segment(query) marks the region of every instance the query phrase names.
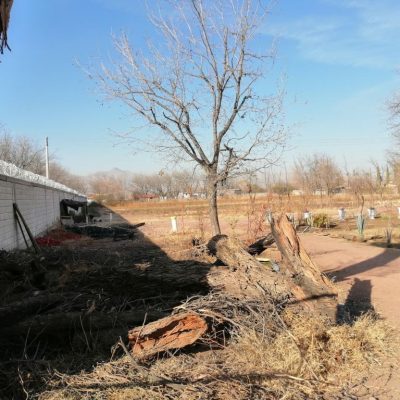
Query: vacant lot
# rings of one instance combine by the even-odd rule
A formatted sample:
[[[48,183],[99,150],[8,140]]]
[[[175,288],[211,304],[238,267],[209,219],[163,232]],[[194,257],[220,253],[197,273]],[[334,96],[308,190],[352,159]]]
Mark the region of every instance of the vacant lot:
[[[2,254],[3,271],[0,277],[2,292],[0,311],[9,318],[2,328],[0,381],[2,398],[37,398],[42,400],[115,399],[290,399],[294,400],[367,398],[396,399],[397,376],[386,385],[393,369],[396,335],[387,323],[376,315],[374,307],[395,325],[397,304],[387,298],[395,294],[399,276],[396,270],[397,249],[386,250],[360,243],[324,237],[325,229],[301,234],[307,248],[325,271],[336,277],[340,293],[339,324],[330,325],[315,315],[294,313],[285,303],[276,306],[267,297],[262,301],[239,299],[211,289],[210,278],[223,271],[229,274],[229,268],[216,264],[214,258],[204,252],[203,241],[210,237],[204,202],[172,202],[166,203],[138,203],[115,207],[119,214],[113,214],[112,221],[116,224],[147,222],[130,240],[98,239],[55,231],[47,239],[42,237],[42,254],[38,258],[29,253]],[[181,352],[170,352],[139,362],[128,354],[126,339],[129,329],[176,312],[176,308],[201,310],[219,321],[207,339]],[[264,219],[266,206],[262,198],[244,199],[235,202],[223,201],[222,220],[229,233],[249,241],[267,230]],[[179,232],[170,234],[170,213],[178,216]],[[108,225],[110,210],[101,209],[103,227]],[[276,248],[265,254],[280,260]]]

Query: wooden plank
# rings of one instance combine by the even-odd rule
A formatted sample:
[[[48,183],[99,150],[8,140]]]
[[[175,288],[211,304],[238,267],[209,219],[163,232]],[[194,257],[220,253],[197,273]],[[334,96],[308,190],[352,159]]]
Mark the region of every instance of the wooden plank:
[[[40,249],[36,242],[36,241],[30,229],[21,212],[17,204],[15,203],[13,203],[14,212],[18,220],[18,217],[22,222],[33,246],[36,252],[36,253],[40,253]]]

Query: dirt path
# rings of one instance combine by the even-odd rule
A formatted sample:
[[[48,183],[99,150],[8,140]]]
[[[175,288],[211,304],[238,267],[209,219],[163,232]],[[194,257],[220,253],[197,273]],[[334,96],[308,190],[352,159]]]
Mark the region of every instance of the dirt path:
[[[310,234],[306,234],[301,237],[304,245],[323,271],[328,272],[336,277],[340,292],[340,302],[343,303],[350,298],[360,298],[371,305],[395,328],[400,332],[400,250],[394,249],[385,249],[364,244]],[[387,384],[377,379],[376,386],[384,385],[385,393],[378,399],[400,399],[400,372],[396,368],[391,379]],[[397,357],[400,363],[400,353]]]
[[[341,290],[341,301],[346,299],[350,291],[350,296],[359,295],[365,299],[369,298],[373,306],[395,327],[400,330],[400,250],[394,249],[387,249],[371,246],[361,243],[353,242],[309,234],[311,235],[303,235],[303,242],[312,257],[324,271],[335,276]]]

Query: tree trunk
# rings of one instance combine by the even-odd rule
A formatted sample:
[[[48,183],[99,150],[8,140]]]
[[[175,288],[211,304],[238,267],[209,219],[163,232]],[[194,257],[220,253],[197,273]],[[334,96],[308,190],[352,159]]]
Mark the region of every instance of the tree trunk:
[[[208,188],[209,210],[209,214],[213,235],[217,235],[221,234],[221,232],[218,214],[217,195],[217,183],[213,176],[208,176]]]
[[[246,299],[264,298],[265,295],[277,299],[288,297],[290,294],[290,288],[287,283],[286,278],[273,271],[270,266],[266,266],[257,260],[246,251],[240,241],[234,238],[230,238],[225,235],[217,235],[210,239],[208,246],[210,253],[214,255],[229,268],[221,266],[210,269],[207,275],[207,280],[210,287],[215,292],[225,293],[232,297]]]
[[[30,316],[35,315],[35,313],[45,311],[60,303],[64,300],[63,296],[59,294],[45,294],[43,295],[39,295],[35,297],[29,297],[13,303],[4,305],[0,308],[0,314],[1,328],[13,325],[25,319]]]
[[[333,323],[336,319],[338,291],[332,282],[322,273],[317,265],[313,262],[304,248],[293,226],[290,222],[285,214],[280,214],[271,221],[271,229],[277,246],[282,256],[282,272],[289,278],[293,285],[291,290],[297,301],[305,304],[319,314],[327,316]]]
[[[307,308],[320,315],[326,316],[331,322],[335,322],[337,307],[337,290],[330,280],[326,277],[312,261],[302,245],[298,235],[284,213],[271,222],[272,233],[282,256],[281,268],[280,272],[274,272],[269,266],[265,266],[244,250],[240,242],[224,235],[219,235],[212,238],[208,244],[209,251],[225,264],[231,267],[229,272],[222,268],[216,271],[212,269],[207,275],[209,284],[215,291],[222,290],[234,297],[243,298],[249,297],[256,298],[265,293],[276,299],[288,296],[292,298],[290,302],[293,306],[302,309]]]
[[[76,311],[72,312],[61,312],[46,314],[39,314],[11,326],[0,326],[0,334],[2,338],[6,337],[11,338],[18,336],[26,337],[28,333],[34,337],[42,337],[57,336],[60,340],[75,332],[82,332],[85,330],[90,330],[94,331],[119,327],[124,328],[138,325],[143,323],[143,321],[153,321],[166,316],[166,312],[160,311],[137,310],[133,311],[127,311],[119,313],[104,313],[96,311],[90,314],[83,312]]]

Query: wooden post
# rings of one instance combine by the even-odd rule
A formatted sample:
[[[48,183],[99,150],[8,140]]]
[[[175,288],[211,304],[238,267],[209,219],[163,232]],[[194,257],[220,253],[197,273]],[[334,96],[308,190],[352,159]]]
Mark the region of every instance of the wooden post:
[[[19,209],[18,205],[15,203],[13,203],[14,213],[17,220],[18,222],[18,218],[21,220],[29,237],[34,248],[36,252],[36,253],[40,253],[40,249],[36,242],[36,241],[32,233],[29,228],[29,227],[24,218],[22,214]],[[23,229],[21,228],[20,228],[21,230]],[[20,223],[19,224],[21,227]]]

